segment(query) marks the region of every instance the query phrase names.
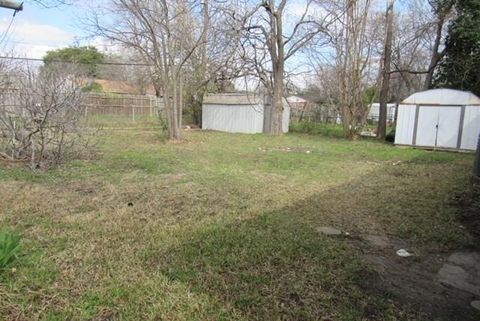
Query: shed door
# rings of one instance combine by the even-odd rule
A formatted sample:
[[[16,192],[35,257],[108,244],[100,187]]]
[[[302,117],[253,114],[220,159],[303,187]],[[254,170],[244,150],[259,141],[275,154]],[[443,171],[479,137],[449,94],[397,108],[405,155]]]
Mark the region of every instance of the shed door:
[[[429,106],[420,106],[419,111],[417,129],[416,141],[416,145],[421,146],[431,147],[435,147],[436,145],[438,117],[439,115],[438,111],[439,107]]]
[[[460,122],[461,107],[457,106],[420,106],[419,110],[416,140],[416,145],[421,146],[448,148],[457,148]]]
[[[439,116],[437,140],[437,147],[453,148],[457,148],[458,139],[460,122],[461,112],[461,107],[440,107],[439,110]]]

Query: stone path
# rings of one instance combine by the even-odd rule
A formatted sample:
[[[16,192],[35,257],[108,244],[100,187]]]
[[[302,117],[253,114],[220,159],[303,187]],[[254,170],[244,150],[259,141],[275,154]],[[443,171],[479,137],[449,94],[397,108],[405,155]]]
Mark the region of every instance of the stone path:
[[[438,278],[441,283],[469,293],[480,298],[480,253],[476,252],[458,252],[451,254],[447,261],[438,272]],[[471,305],[480,311],[480,301],[473,301]]]
[[[439,319],[453,321],[480,320],[480,253],[468,252],[457,252],[448,256],[438,253],[424,253],[397,237],[380,235],[363,234],[351,239],[359,248],[364,257],[379,274],[379,280],[370,283],[381,292],[388,292],[401,302],[408,304],[412,307]],[[407,258],[399,257],[396,252],[401,249],[405,249],[416,258]]]
[[[400,258],[397,253],[403,249],[416,256],[415,248],[410,248],[406,242],[398,238],[390,236],[364,234],[348,238],[358,246],[365,258],[379,274],[379,280],[372,280],[372,288],[383,292],[387,290],[401,300],[433,316],[440,317],[445,317],[449,320],[480,320],[476,311],[480,311],[480,252],[456,252],[447,257],[442,254],[421,253],[417,259]],[[317,232],[331,236],[350,235],[328,225],[315,228]]]

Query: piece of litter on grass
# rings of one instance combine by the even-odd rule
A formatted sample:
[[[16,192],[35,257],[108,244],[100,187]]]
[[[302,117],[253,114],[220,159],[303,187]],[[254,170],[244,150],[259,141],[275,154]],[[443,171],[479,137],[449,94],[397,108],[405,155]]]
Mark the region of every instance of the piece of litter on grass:
[[[408,250],[403,249],[401,249],[397,251],[396,254],[401,257],[409,257],[413,255],[411,254],[407,251]]]
[[[308,154],[310,154],[312,152],[308,150],[308,151],[305,152]]]

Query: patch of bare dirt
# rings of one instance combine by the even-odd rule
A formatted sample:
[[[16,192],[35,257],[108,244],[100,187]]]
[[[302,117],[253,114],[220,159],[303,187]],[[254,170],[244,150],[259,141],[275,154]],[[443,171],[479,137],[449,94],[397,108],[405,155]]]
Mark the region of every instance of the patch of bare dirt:
[[[395,300],[431,317],[436,320],[461,321],[480,321],[480,312],[471,307],[470,303],[476,299],[474,295],[439,282],[437,273],[448,259],[448,254],[432,253],[422,253],[399,238],[373,235],[363,235],[352,239],[352,241],[377,273],[372,276],[367,290],[378,294],[391,296]],[[395,252],[402,248],[407,250],[414,255],[407,258],[400,257]]]

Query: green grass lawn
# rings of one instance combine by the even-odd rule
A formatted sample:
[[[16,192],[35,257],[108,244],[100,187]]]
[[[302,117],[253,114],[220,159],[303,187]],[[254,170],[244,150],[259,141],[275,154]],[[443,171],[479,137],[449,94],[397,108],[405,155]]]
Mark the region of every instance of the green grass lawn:
[[[321,226],[334,226],[355,235],[362,233],[397,236],[415,245],[419,252],[444,251],[474,244],[458,220],[452,197],[468,188],[473,155],[403,149],[369,140],[350,142],[342,139],[296,134],[275,137],[195,131],[187,132],[183,143],[167,143],[149,120],[145,131],[145,123],[137,121],[135,130],[104,130],[96,159],[75,161],[55,170],[33,173],[25,169],[0,167],[0,224],[15,228],[22,236],[22,256],[9,268],[0,273],[0,320],[430,320],[425,316],[388,297],[368,290],[368,282],[374,273],[347,237],[332,238],[319,234],[314,228]]]

